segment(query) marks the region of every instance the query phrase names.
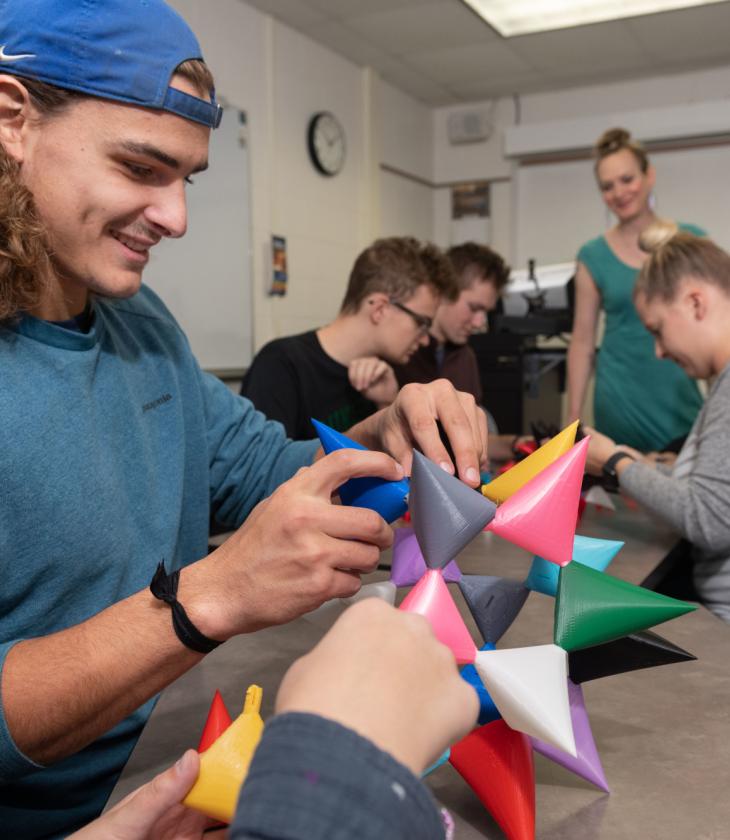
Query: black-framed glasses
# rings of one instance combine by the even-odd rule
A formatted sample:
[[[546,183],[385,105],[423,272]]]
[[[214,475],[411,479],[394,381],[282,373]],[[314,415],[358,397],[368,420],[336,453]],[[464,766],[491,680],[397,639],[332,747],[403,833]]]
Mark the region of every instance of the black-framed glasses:
[[[425,334],[431,329],[433,321],[431,317],[418,313],[396,300],[390,299],[389,303],[409,315],[417,325],[420,333]]]

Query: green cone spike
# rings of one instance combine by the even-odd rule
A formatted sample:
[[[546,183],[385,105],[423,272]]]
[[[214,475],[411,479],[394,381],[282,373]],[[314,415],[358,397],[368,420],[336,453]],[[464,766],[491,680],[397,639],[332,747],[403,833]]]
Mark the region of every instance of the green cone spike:
[[[555,644],[568,651],[575,650],[604,643],[648,628],[696,609],[695,605],[668,597],[629,583],[575,562],[561,568],[555,607],[554,638]]]

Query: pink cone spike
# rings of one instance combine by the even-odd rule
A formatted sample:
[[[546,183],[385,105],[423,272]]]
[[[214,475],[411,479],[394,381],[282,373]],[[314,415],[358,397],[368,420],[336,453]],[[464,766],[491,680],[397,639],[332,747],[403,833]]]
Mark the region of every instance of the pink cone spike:
[[[391,580],[397,586],[401,587],[414,585],[419,581],[427,569],[424,559],[413,528],[407,527],[396,528],[392,555]],[[451,560],[442,570],[445,582],[458,582],[462,576],[455,560]]]
[[[562,567],[571,561],[577,514],[588,443],[590,438],[586,437],[518,490],[498,508],[494,518],[487,528],[507,540]]]
[[[474,643],[460,615],[457,607],[443,579],[440,569],[433,569],[427,571],[402,602],[399,609],[422,615],[429,621],[437,638],[453,652],[458,664],[470,664],[474,662],[477,651]]]
[[[609,793],[609,789],[592,733],[581,686],[568,680],[568,690],[570,702],[570,710],[577,753],[575,757],[545,742],[533,737],[529,738],[535,750],[603,790]]]

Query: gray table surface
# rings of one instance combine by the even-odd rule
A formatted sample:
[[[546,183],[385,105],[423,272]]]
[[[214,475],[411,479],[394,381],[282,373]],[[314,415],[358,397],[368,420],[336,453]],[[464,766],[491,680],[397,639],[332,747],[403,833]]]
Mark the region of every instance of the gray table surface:
[[[730,627],[703,609],[657,627],[657,632],[700,657],[696,661],[615,676],[583,684],[593,732],[611,790],[610,796],[536,753],[537,839],[542,840],[572,840],[636,838],[651,840],[729,840],[730,831]],[[322,631],[303,619],[227,642],[163,693],[110,799],[110,805],[169,765],[187,748],[196,745],[215,689],[219,688],[232,714],[239,712],[247,686],[254,682],[264,687],[263,718],[271,714],[277,686],[288,665],[320,639]],[[655,566],[675,539],[668,531],[640,511],[629,509],[620,501],[615,512],[588,507],[578,532],[585,535],[627,541],[607,571],[636,584]],[[504,837],[501,831],[462,778],[447,763],[426,780],[438,800],[452,811],[458,840]],[[463,572],[524,579],[531,559],[527,553],[490,534],[481,534],[458,558]],[[552,642],[553,599],[533,592],[499,647],[515,647]],[[476,641],[482,641],[456,586],[449,586]],[[380,571],[367,580],[382,579],[388,575]]]

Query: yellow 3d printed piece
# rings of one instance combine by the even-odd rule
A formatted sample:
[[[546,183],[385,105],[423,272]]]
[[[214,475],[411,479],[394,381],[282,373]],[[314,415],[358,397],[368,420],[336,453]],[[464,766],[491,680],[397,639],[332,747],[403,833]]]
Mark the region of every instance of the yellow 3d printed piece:
[[[262,688],[252,684],[247,691],[243,711],[220,736],[200,757],[200,771],[198,779],[184,800],[184,804],[215,819],[230,823],[234,815],[239,792],[247,774],[250,762],[261,737],[264,725],[260,712],[262,697]]]
[[[481,488],[483,495],[499,505],[524,485],[571,448],[574,444],[579,421],[575,421],[530,455],[503,474]]]

